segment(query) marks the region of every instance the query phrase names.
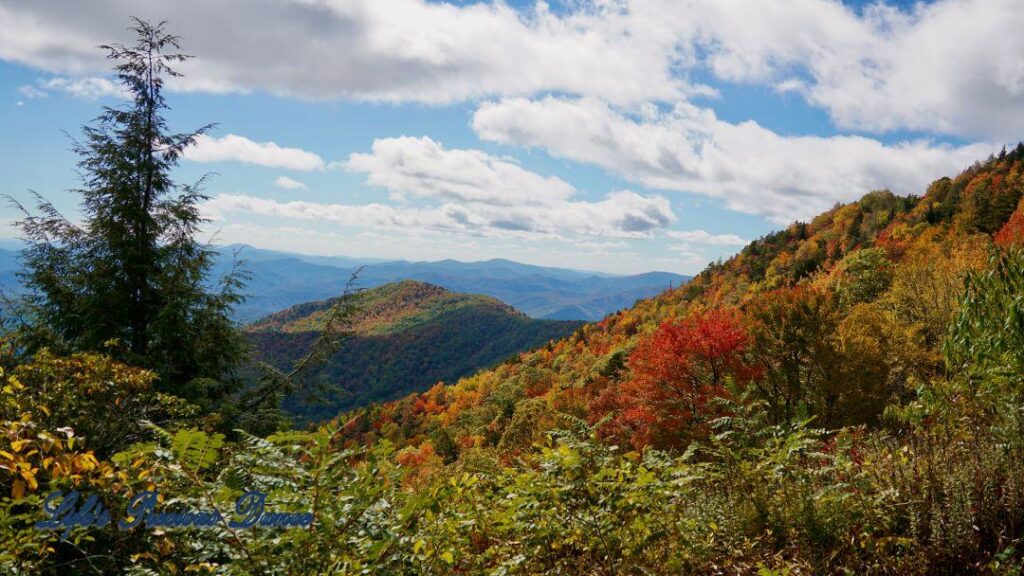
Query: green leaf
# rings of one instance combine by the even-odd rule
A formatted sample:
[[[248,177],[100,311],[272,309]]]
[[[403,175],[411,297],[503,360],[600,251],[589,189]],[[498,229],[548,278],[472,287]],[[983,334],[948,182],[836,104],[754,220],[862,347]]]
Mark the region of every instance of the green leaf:
[[[177,460],[185,467],[195,472],[199,472],[216,462],[219,449],[224,445],[224,434],[208,435],[202,431],[193,428],[186,430],[180,430],[174,434],[171,446],[172,451]]]

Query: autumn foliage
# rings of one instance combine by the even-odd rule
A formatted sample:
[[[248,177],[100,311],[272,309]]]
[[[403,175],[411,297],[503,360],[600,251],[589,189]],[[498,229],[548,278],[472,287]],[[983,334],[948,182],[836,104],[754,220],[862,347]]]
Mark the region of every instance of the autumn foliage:
[[[999,231],[994,238],[995,243],[1004,247],[1008,247],[1012,245],[1024,243],[1024,200],[1022,200],[1016,211],[1011,216],[1009,220]]]
[[[952,178],[938,179],[921,198],[880,190],[752,242],[727,261],[712,264],[691,282],[609,316],[449,386],[441,383],[387,404],[372,404],[306,431],[291,429],[278,416],[276,393],[257,403],[209,402],[215,387],[191,381],[192,370],[146,370],[93,350],[90,341],[107,332],[113,298],[64,299],[52,310],[78,310],[25,333],[0,334],[0,574],[255,574],[267,576],[378,574],[555,574],[569,576],[732,574],[1022,575],[1024,556],[1024,249],[1016,245],[1024,236],[1024,143]],[[162,494],[161,511],[228,508],[245,492],[264,492],[271,510],[308,512],[314,522],[305,530],[234,530],[230,522],[205,530],[115,528],[130,496],[146,489]],[[47,493],[73,488],[96,494],[114,513],[109,526],[69,527],[65,535],[36,529]],[[55,259],[48,240],[35,253],[48,267],[39,280],[86,277],[88,293],[107,294],[106,276],[80,264],[103,261],[103,253]],[[405,340],[391,340],[420,375],[465,353],[453,338],[437,338],[429,361]],[[460,341],[492,346],[506,328],[490,322],[487,332],[466,328],[477,307],[449,323]],[[380,305],[370,311],[376,327],[410,321],[413,307]],[[174,330],[176,339],[154,343],[148,354],[180,354],[179,322],[160,320],[156,335]],[[160,306],[143,312],[191,316],[194,309],[163,287]],[[71,324],[88,339],[56,338],[52,350],[22,343]],[[317,317],[295,309],[274,326],[310,330]],[[231,334],[208,335],[192,352],[213,350]],[[204,286],[201,265],[181,288]],[[290,377],[272,372],[269,381],[273,393]],[[369,389],[382,371],[373,364],[363,381]],[[136,134],[129,140],[151,150],[153,139]],[[404,284],[399,293],[432,291],[422,285]],[[75,524],[89,514],[80,510],[61,519]],[[118,341],[97,340],[121,357]],[[262,433],[230,426],[257,423]]]
[[[226,439],[199,407],[146,392],[153,374],[93,356],[11,358],[0,394],[0,519],[13,510],[22,519],[0,524],[0,573],[79,573],[86,563],[97,564],[96,573],[221,573],[234,567],[244,574],[567,574],[1019,574],[1024,518],[1024,436],[1020,432],[1022,334],[1020,297],[1024,252],[993,249],[997,242],[1019,238],[1024,145],[1017,150],[932,185],[924,197],[899,197],[883,190],[753,242],[727,262],[716,263],[690,282],[453,384],[440,383],[405,398],[344,414],[316,430]],[[240,538],[174,531],[164,535],[93,531],[72,548],[33,528],[40,496],[55,487],[92,487],[119,497],[155,485],[174,500],[194,506],[231,502],[231,487],[261,488],[274,494],[274,505],[316,511],[315,529]],[[450,341],[444,357],[459,353]]]
[[[707,434],[706,424],[719,412],[709,404],[711,399],[728,395],[727,383],[750,381],[754,371],[744,358],[749,342],[749,337],[738,313],[734,310],[721,309],[704,312],[697,312],[679,321],[670,320],[662,323],[650,337],[642,341],[630,356],[629,363],[633,376],[617,390],[607,390],[594,404],[598,412],[614,408],[619,411],[605,430],[611,434],[622,437],[631,436],[629,442],[636,448],[652,445],[662,447],[684,446],[690,439]]]

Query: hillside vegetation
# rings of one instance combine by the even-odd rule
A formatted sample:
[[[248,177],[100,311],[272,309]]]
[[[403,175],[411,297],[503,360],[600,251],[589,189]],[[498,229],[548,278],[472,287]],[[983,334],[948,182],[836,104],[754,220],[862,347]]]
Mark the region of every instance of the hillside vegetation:
[[[44,200],[18,224],[28,236],[26,312],[0,343],[0,573],[37,575],[98,574],[336,575],[379,574],[579,575],[1022,574],[1024,562],[1024,144],[931,185],[920,197],[899,197],[881,190],[754,242],[729,261],[711,266],[691,282],[474,375],[397,400],[350,411],[312,430],[284,428],[279,404],[305,360],[289,371],[268,369],[252,382],[239,372],[246,350],[228,315],[241,296],[241,278],[229,277],[216,292],[207,291],[213,255],[196,241],[201,190],[172,182],[171,169],[199,132],[174,135],[166,130],[161,78],[185,58],[162,26],[135,21],[136,45],[105,48],[130,99],[87,128],[78,150],[83,178],[81,223],[69,222]],[[392,337],[473,307],[418,284],[388,288],[408,299],[372,295],[363,321],[342,302],[324,317],[322,305],[268,319],[254,335],[295,336],[349,321],[371,338]],[[251,490],[266,493],[265,512],[308,514],[308,526],[282,528],[279,515],[253,514],[260,526],[242,530],[228,521],[246,515],[235,500]],[[157,490],[156,516],[127,514],[133,496]],[[56,530],[37,530],[36,522],[82,503]],[[212,526],[175,526],[196,515],[162,513],[203,509]],[[502,317],[518,318],[499,304],[482,301]],[[436,344],[447,363],[451,341]],[[449,322],[469,332],[468,317]]]
[[[1024,209],[1021,199],[1024,145],[950,179],[937,180],[920,199],[879,192],[754,242],[729,261],[709,268],[688,285],[643,302],[565,338],[458,382],[350,413],[313,431],[229,437],[216,429],[217,418],[180,399],[152,392],[154,375],[91,353],[62,358],[43,352],[6,372],[2,449],[4,565],[19,573],[64,574],[61,567],[95,565],[123,573],[346,574],[1021,574],[1024,527]],[[73,486],[102,493],[109,510],[124,510],[129,494],[155,487],[181,507],[226,506],[245,488],[267,491],[274,509],[312,512],[314,530],[81,530],[73,544],[29,527],[47,489]],[[262,325],[269,331],[316,327],[305,312],[280,314]],[[399,305],[383,324],[394,327],[416,315]],[[123,406],[97,421],[100,406]],[[157,429],[135,425],[142,416],[158,423]],[[433,290],[410,284],[396,290]]]
[[[311,400],[298,392],[285,400],[285,408],[301,421],[329,419],[344,410],[378,401],[390,400],[415,391],[423,391],[439,381],[453,381],[519,353],[571,334],[583,322],[535,320],[490,297],[453,293],[434,285],[408,280],[360,292],[353,298],[357,313],[346,322],[344,345],[302,376],[311,383],[306,389],[327,390]],[[338,298],[297,305],[266,317],[247,327],[248,340],[254,345],[256,358],[284,370],[302,359],[320,335],[332,310],[338,303]]]
[[[689,284],[587,326],[571,337],[459,382],[338,419],[347,446],[394,445],[406,484],[423,490],[459,470],[486,486],[447,503],[446,522],[474,522],[479,531],[467,539],[432,534],[460,552],[459,563],[471,571],[522,563],[527,573],[753,573],[1018,573],[1024,511],[1024,421],[1020,412],[1024,338],[1024,255],[1011,247],[1024,239],[1023,146],[933,184],[922,197],[898,197],[882,190],[752,243],[726,263],[711,266]],[[514,551],[530,542],[525,559]]]
[[[679,395],[703,395],[731,384],[767,404],[772,422],[813,417],[816,425],[831,428],[849,424],[882,425],[884,407],[913,398],[918,386],[952,375],[942,350],[947,333],[958,311],[966,275],[986,268],[996,246],[1011,246],[1024,231],[1021,202],[1024,146],[1012,152],[933,183],[923,197],[899,197],[882,190],[750,243],[738,255],[723,264],[713,264],[689,283],[589,325],[571,337],[495,369],[399,402],[381,406],[358,417],[378,428],[396,412],[407,428],[400,442],[416,442],[417,435],[443,422],[446,428],[477,434],[504,428],[502,418],[477,420],[466,414],[493,405],[524,400],[597,423],[604,436],[618,435],[622,445],[665,446],[640,434],[661,423],[660,402],[622,408],[632,394],[647,399],[656,391],[641,380],[688,381]],[[431,401],[434,414],[424,413],[415,406]],[[418,428],[409,429],[409,412]],[[636,414],[636,420],[621,417],[623,413]],[[698,413],[686,417],[707,421]]]

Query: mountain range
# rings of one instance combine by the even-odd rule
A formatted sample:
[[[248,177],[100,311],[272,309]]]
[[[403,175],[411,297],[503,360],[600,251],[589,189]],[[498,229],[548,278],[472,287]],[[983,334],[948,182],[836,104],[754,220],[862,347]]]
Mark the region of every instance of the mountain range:
[[[236,310],[239,320],[247,322],[299,303],[330,298],[340,294],[353,273],[361,268],[356,282],[359,287],[370,288],[405,279],[430,283],[454,292],[486,295],[498,299],[531,317],[544,319],[596,321],[615,311],[632,306],[636,300],[651,297],[670,287],[685,283],[690,277],[666,272],[653,272],[625,276],[525,264],[503,259],[474,262],[447,260],[429,262],[387,261],[338,257],[307,256],[234,245],[222,248],[216,265],[215,276],[228,272],[237,256],[251,275],[247,288],[249,299]]]
[[[297,304],[327,299],[341,294],[354,273],[359,270],[356,285],[361,288],[370,288],[405,279],[427,282],[457,292],[487,295],[506,303],[532,317],[544,319],[596,321],[615,311],[629,307],[639,299],[647,298],[688,281],[691,277],[667,272],[650,272],[634,275],[619,275],[525,264],[503,259],[474,262],[447,260],[428,262],[391,261],[379,259],[303,255],[262,249],[237,244],[218,248],[212,275],[216,281],[238,264],[250,275],[245,291],[248,299],[235,308],[235,318],[243,324]],[[17,293],[21,289],[16,274],[20,268],[17,249],[0,248],[0,288],[7,293]]]
[[[235,318],[243,324],[297,304],[327,299],[341,294],[354,273],[359,270],[356,285],[361,288],[371,288],[406,279],[428,282],[455,292],[488,295],[506,303],[532,317],[545,319],[596,321],[615,311],[632,306],[637,300],[653,296],[670,287],[685,283],[691,277],[667,272],[651,272],[635,275],[619,275],[525,264],[503,259],[474,262],[447,260],[428,262],[391,261],[379,259],[303,255],[262,249],[239,244],[218,247],[211,277],[216,281],[238,264],[250,275],[245,291],[248,299],[235,308]],[[0,246],[0,286],[6,293],[16,293],[21,289],[16,274],[20,267],[17,250]]]

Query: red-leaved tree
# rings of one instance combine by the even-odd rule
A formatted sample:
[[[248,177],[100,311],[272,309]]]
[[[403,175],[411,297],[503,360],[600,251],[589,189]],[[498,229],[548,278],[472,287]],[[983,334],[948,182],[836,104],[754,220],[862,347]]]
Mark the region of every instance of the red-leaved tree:
[[[726,385],[728,381],[745,382],[752,378],[754,370],[744,359],[750,340],[740,315],[734,310],[720,309],[694,313],[681,320],[663,322],[652,335],[641,342],[628,359],[632,377],[619,387],[608,387],[592,405],[592,418],[614,411],[616,415],[601,429],[604,434],[629,442],[637,449],[647,446],[673,448],[685,446],[693,439],[707,435],[707,423],[720,413],[708,403],[711,399],[727,395]]]
[[[997,244],[1004,247],[1009,247],[1016,244],[1020,244],[1024,243],[1024,199],[1022,199],[1017,209],[1011,216],[1009,220],[995,236],[994,239]]]

